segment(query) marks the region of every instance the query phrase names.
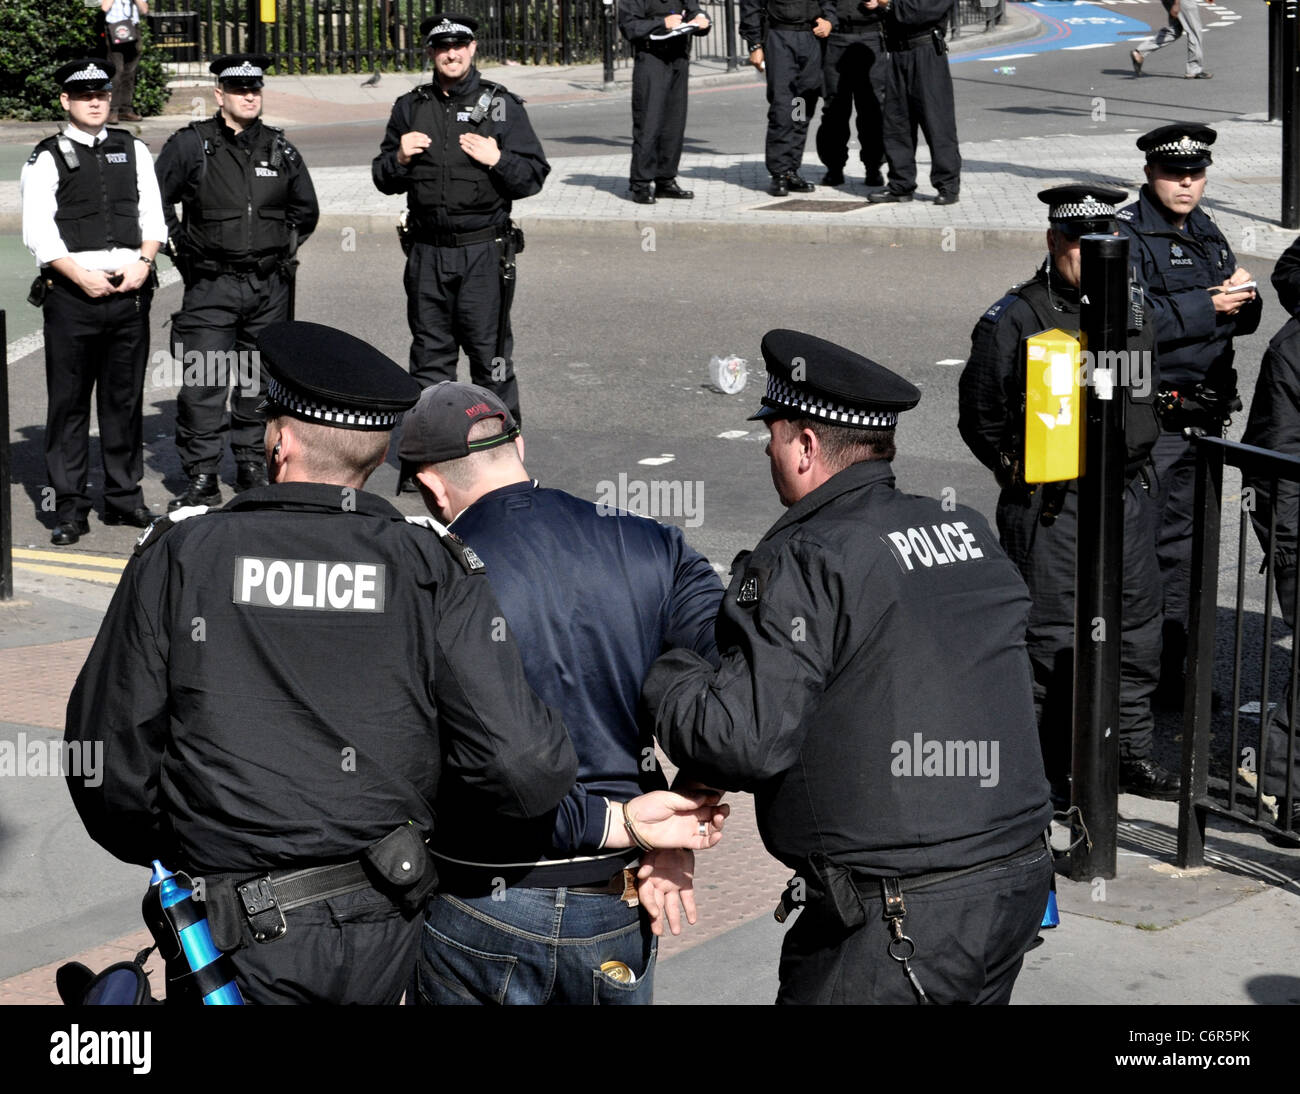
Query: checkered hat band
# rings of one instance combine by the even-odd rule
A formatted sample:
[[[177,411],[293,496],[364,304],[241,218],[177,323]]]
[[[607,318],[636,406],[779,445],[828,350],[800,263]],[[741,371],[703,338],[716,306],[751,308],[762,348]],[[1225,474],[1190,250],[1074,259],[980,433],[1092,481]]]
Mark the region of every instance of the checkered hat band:
[[[1098,201],[1086,201],[1077,203],[1068,203],[1052,207],[1049,212],[1049,219],[1114,217],[1116,211],[1114,206]]]
[[[108,73],[101,68],[93,64],[89,65],[65,79],[64,83],[87,81],[105,81],[109,79]]]
[[[235,78],[262,78],[264,74],[263,70],[259,67],[243,61],[239,65],[224,69],[219,75],[219,79],[224,80]]]
[[[1148,154],[1165,153],[1189,156],[1203,153],[1209,150],[1210,145],[1187,138],[1182,138],[1178,141],[1155,146],[1148,150]]]
[[[431,28],[427,37],[431,38],[435,36],[463,36],[471,39],[475,37],[474,33],[468,26],[446,20]]]
[[[782,378],[769,374],[765,398],[780,406],[798,410],[803,415],[841,425],[887,429],[896,428],[898,416],[897,412],[879,411],[868,411],[847,407],[832,400],[797,388]]]
[[[307,418],[349,427],[392,428],[400,417],[400,412],[384,413],[362,413],[310,402],[303,400],[274,378],[267,376],[266,398],[292,412]]]

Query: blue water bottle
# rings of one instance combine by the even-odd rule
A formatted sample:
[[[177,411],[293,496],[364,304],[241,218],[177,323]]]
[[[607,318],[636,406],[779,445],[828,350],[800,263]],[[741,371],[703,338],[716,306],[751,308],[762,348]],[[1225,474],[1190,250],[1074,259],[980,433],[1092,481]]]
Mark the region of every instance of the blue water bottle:
[[[173,873],[154,860],[150,886],[144,902],[145,918],[167,964],[168,987],[182,980],[188,981],[190,995],[202,991],[203,1005],[243,1005],[244,1001],[235,982],[230,963],[214,944],[206,917],[193,899],[193,892],[177,881]]]

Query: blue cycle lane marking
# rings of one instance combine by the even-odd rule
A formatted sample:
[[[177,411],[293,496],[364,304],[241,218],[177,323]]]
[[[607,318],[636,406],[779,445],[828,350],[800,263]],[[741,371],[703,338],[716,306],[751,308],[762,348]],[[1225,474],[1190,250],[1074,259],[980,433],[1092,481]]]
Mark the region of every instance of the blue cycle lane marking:
[[[1048,1],[1018,5],[1032,12],[1044,25],[1044,35],[1034,39],[950,56],[950,64],[1025,57],[1033,54],[1064,49],[1094,48],[1122,42],[1136,42],[1152,33],[1148,23],[1121,14],[1110,7],[1078,0],[1071,2]]]

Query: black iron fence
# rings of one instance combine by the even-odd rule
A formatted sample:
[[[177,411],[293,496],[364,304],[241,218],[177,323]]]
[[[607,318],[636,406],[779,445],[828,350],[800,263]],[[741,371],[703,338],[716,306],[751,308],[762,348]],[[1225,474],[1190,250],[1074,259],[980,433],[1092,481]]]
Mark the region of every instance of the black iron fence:
[[[259,21],[257,0],[153,0],[150,17],[155,41],[168,62],[201,73],[212,58],[231,52],[258,51],[272,55],[278,74],[421,70],[427,65],[419,33],[420,22],[444,7],[438,0],[277,0],[275,23]],[[458,9],[480,20],[478,53],[485,61],[537,64],[579,64],[601,61],[607,32],[613,37],[615,66],[624,66],[630,58],[629,46],[607,23],[615,9],[601,0],[462,0]],[[694,40],[695,59],[735,63],[726,28],[738,26],[738,0],[700,0],[712,23],[709,33]],[[1001,15],[1005,0],[954,0],[953,35],[968,27],[989,25]]]
[[[1292,621],[1300,610],[1300,585],[1295,582],[1295,558],[1290,555],[1285,573],[1277,574],[1277,505],[1257,506],[1256,490],[1275,500],[1281,485],[1300,483],[1300,458],[1212,437],[1198,438],[1188,667],[1183,738],[1183,793],[1179,813],[1178,866],[1203,865],[1206,820],[1210,814],[1225,815],[1269,833],[1286,827],[1294,806],[1289,776],[1284,794],[1270,803],[1259,784],[1263,774],[1279,757],[1269,757],[1269,725],[1275,719],[1291,725],[1300,686],[1300,644],[1293,635],[1289,670],[1284,687],[1274,691],[1273,634],[1275,585],[1282,578]],[[1230,694],[1227,722],[1215,715],[1212,702],[1217,625],[1224,465],[1239,468],[1252,486],[1244,487],[1240,506]],[[1258,521],[1263,535],[1265,585],[1261,636],[1253,625],[1253,638],[1260,642],[1258,691],[1244,679],[1243,659],[1247,654],[1247,572],[1257,568],[1259,553],[1251,527],[1253,515],[1266,508],[1267,520]],[[1258,695],[1258,733],[1246,741],[1241,726],[1242,698]],[[1284,769],[1289,774],[1294,767],[1296,740],[1288,734]],[[1212,728],[1218,739],[1212,751]]]

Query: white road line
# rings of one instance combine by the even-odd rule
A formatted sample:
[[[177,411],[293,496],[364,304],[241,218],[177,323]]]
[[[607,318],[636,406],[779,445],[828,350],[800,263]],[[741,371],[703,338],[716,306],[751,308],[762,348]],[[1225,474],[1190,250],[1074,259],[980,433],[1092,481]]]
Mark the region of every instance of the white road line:
[[[1017,53],[1019,54],[1001,55],[992,57],[984,58],[985,61],[1001,61],[1024,58],[1031,57],[1036,55],[1031,53]]]
[[[1105,43],[1095,43],[1080,45],[1065,47],[1062,49],[1069,50],[1083,50],[1100,48],[1104,48],[1116,44],[1125,44],[1119,43],[1103,42]]]
[[[961,358],[952,358],[948,359],[942,359],[935,362],[936,365],[949,367],[964,364],[965,360]]]

